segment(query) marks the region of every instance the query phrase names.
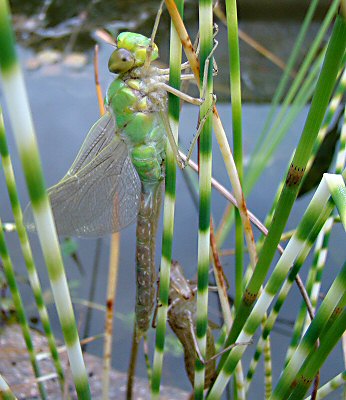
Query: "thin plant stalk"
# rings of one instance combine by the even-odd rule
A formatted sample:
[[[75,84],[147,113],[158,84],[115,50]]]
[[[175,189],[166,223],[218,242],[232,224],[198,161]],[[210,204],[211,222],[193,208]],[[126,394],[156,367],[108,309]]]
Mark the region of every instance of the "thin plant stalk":
[[[5,178],[14,218],[19,239],[22,250],[25,263],[28,273],[29,281],[31,286],[44,331],[46,336],[54,365],[57,372],[61,389],[63,390],[64,386],[64,372],[60,361],[54,336],[52,331],[48,313],[44,300],[39,278],[36,269],[30,244],[26,230],[23,223],[23,216],[19,200],[16,182],[11,159],[8,148],[1,106],[0,108],[0,151]]]
[[[234,342],[238,336],[252,309],[260,288],[263,283],[268,271],[284,228],[297,195],[300,183],[303,176],[306,165],[310,156],[315,138],[316,138],[324,116],[335,82],[344,55],[346,43],[346,21],[338,15],[328,47],[324,63],[321,71],[302,135],[287,175],[285,185],[281,193],[278,203],[268,235],[265,240],[261,250],[256,268],[246,288],[241,305],[238,310],[234,323],[226,344],[227,346]],[[227,358],[227,354],[221,358],[221,367]]]
[[[232,103],[232,117],[233,139],[234,159],[238,174],[240,183],[242,186],[243,178],[243,159],[242,136],[242,115],[241,92],[240,69],[239,41],[238,34],[237,6],[236,0],[226,0],[226,11],[229,49],[230,71],[230,84]],[[243,231],[239,212],[235,209],[236,232],[235,230],[236,240],[235,267],[235,282],[236,286],[235,295],[235,307],[237,308],[241,300],[242,295],[243,263],[244,246],[243,235]]]
[[[232,102],[232,112],[233,144],[234,155],[234,159],[238,174],[241,186],[243,182],[243,157],[242,134],[242,114],[241,91],[240,64],[238,29],[237,6],[236,0],[226,0],[226,7],[227,26],[228,36],[228,45],[230,65],[230,87]],[[241,300],[243,288],[242,282],[244,270],[244,241],[242,221],[238,209],[235,209],[235,235],[236,239],[235,248],[235,302],[234,304],[236,310],[239,305]],[[237,367],[236,373],[234,378],[236,395],[238,399],[245,399],[245,390],[243,370],[240,362]]]
[[[105,109],[103,97],[102,90],[99,79],[99,64],[98,59],[99,49],[98,45],[95,45],[93,62],[94,66],[94,79],[96,91],[97,98],[99,107],[99,111],[101,116],[105,114]]]
[[[264,367],[265,377],[264,381],[265,385],[265,399],[269,399],[270,396],[272,392],[272,366],[271,349],[271,345],[270,336],[268,336],[265,341],[264,346]]]
[[[313,310],[315,312],[317,308],[317,304],[319,296],[321,284],[322,275],[325,265],[326,260],[328,253],[328,248],[329,240],[334,218],[331,216],[326,222],[323,228],[318,236],[315,249],[316,261],[312,267],[315,271],[315,278],[311,290],[311,294],[310,299]],[[307,313],[305,321],[305,325],[302,330],[302,334],[307,330],[308,326],[311,322],[311,320],[308,313]]]
[[[229,332],[233,321],[230,304],[228,297],[227,290],[227,283],[225,279],[224,271],[219,256],[215,238],[214,231],[214,225],[211,219],[210,230],[210,240],[212,255],[212,261],[214,274],[217,285],[218,292],[224,325],[227,327],[227,331]]]
[[[0,398],[4,400],[17,400],[17,399],[11,390],[7,383],[1,375],[0,376]]]
[[[223,268],[221,264],[219,256],[215,238],[212,218],[211,217],[210,232],[210,239],[212,255],[212,260],[214,275],[217,287],[224,325],[228,333],[230,331],[233,319],[232,316],[231,309],[227,293],[227,285],[224,277],[224,273]],[[238,400],[245,400],[246,396],[245,389],[245,385],[242,364],[238,363],[235,376],[235,389],[237,392],[237,396]]]
[[[36,378],[40,378],[41,374],[40,369],[34,347],[29,326],[21,296],[16,282],[15,273],[6,242],[1,219],[0,220],[0,255],[3,264],[5,277],[11,293],[16,312],[17,319],[22,331],[23,336],[26,346],[33,371]],[[37,383],[41,399],[48,399],[46,390],[42,382]]]
[[[14,36],[10,23],[9,8],[6,0],[0,0],[0,46],[1,50],[0,57],[0,65],[3,84],[3,91],[7,104],[17,146],[28,188],[39,238],[47,267],[53,294],[66,344],[73,377],[79,399],[87,400],[91,397],[87,374],[84,363],[68,285],[65,273],[53,216],[46,191],[32,118],[29,105],[23,77],[18,61],[14,45]]]
[[[106,307],[105,324],[105,336],[103,354],[103,363],[102,386],[102,396],[104,400],[109,400],[109,392],[110,374],[112,355],[113,331],[113,324],[117,283],[118,273],[119,250],[120,240],[120,234],[117,232],[111,235],[111,245],[109,265],[109,270],[107,282]]]
[[[198,277],[197,300],[197,311],[196,334],[197,344],[202,357],[206,360],[207,348],[208,308],[208,287],[210,256],[210,227],[211,205],[211,181],[212,159],[212,119],[210,113],[206,118],[199,140],[199,220],[198,243]],[[213,48],[213,21],[212,2],[209,0],[202,0],[199,4],[200,44],[200,59],[201,65],[200,96],[203,97],[203,77],[207,77],[205,100],[200,109],[200,119],[204,119],[212,106],[213,79],[213,63],[211,59],[208,66],[206,62],[209,58]],[[196,360],[194,382],[194,394],[196,400],[203,398],[205,374],[205,365],[197,358]],[[204,70],[208,67],[208,71]]]
[[[151,383],[151,393],[152,399],[159,399],[160,393],[160,386],[163,362],[167,315],[168,309],[168,301],[170,282],[170,272],[172,256],[176,191],[176,161],[172,150],[167,140],[166,151],[166,163],[165,192],[163,218],[162,254],[161,259],[160,275],[159,296],[160,307],[158,309],[158,319],[156,333],[156,339],[153,366],[153,373]],[[170,76],[169,85],[180,90],[181,59],[182,61],[181,43],[173,25],[171,23],[170,44]],[[169,94],[168,111],[168,115],[170,124],[176,143],[178,143],[178,132],[180,108],[180,101],[178,97]],[[183,15],[183,1],[180,0],[176,2],[180,15]]]

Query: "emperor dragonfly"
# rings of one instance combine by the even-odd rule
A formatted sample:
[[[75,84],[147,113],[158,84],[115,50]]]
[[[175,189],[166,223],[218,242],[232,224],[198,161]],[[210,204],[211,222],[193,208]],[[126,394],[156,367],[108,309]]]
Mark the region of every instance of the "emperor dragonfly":
[[[136,329],[138,340],[148,329],[154,303],[155,289],[155,240],[160,208],[162,184],[164,177],[164,165],[166,140],[171,134],[165,113],[167,108],[167,91],[173,92],[188,101],[199,104],[200,100],[191,98],[165,84],[168,79],[168,71],[152,66],[151,62],[158,58],[158,49],[151,39],[137,33],[125,32],[119,35],[116,42],[117,47],[110,57],[108,65],[110,72],[119,74],[107,90],[105,101],[106,112],[91,128],[74,162],[62,180],[48,190],[58,234],[68,236],[95,237],[118,231],[132,223],[137,216],[137,229],[136,264],[137,282],[136,305]],[[30,208],[26,212],[25,218],[27,227],[31,230],[35,230]],[[169,140],[181,165],[175,142]]]

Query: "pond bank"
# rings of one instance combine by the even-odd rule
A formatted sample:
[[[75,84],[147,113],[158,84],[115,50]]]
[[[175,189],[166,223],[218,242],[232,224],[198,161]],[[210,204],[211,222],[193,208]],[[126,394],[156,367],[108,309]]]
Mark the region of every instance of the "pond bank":
[[[34,382],[34,377],[21,331],[18,325],[3,326],[0,336],[0,346],[1,350],[0,361],[0,372],[7,382],[19,400],[23,399],[27,400],[39,398],[37,387]],[[87,367],[93,400],[102,399],[102,359],[98,357],[85,353],[84,357]],[[54,373],[53,365],[49,358],[45,358],[42,353],[46,353],[48,349],[46,338],[39,332],[31,330],[32,337],[36,351],[41,355],[39,363],[43,375]],[[110,388],[109,399],[115,399],[120,400],[125,398],[126,390],[127,374],[112,370],[110,377]],[[161,399],[165,400],[188,399],[188,393],[178,389],[170,387],[161,387]],[[150,395],[146,379],[137,379],[135,383],[134,392],[134,399],[141,400],[150,400]],[[51,379],[46,382],[46,387],[49,399],[58,399],[62,398],[57,379]],[[66,352],[62,351],[61,356],[62,364],[65,365],[68,363]],[[69,387],[74,388],[69,375]],[[67,366],[64,370],[68,370]]]

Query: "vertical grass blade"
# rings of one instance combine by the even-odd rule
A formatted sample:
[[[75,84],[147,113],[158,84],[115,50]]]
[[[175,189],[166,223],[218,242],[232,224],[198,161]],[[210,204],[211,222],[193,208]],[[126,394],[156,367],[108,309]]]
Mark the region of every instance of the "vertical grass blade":
[[[243,182],[243,158],[242,135],[242,114],[241,91],[240,64],[238,29],[237,8],[237,4],[236,0],[226,0],[226,12],[227,20],[228,42],[230,68],[230,83],[232,115],[233,143],[234,159],[238,174],[241,186]],[[235,208],[235,258],[235,309],[239,306],[241,300],[243,288],[244,260],[244,241],[242,220],[239,210]],[[245,398],[245,391],[242,364],[237,365],[237,371],[234,377],[234,387],[238,400]]]
[[[265,399],[269,399],[270,396],[272,392],[272,364],[270,338],[269,336],[265,339],[264,348],[264,363],[265,377],[264,381],[265,385]]]
[[[243,182],[243,159],[242,136],[242,115],[241,92],[240,69],[239,41],[238,34],[237,5],[236,0],[226,0],[226,7],[228,39],[230,70],[230,80],[232,115],[233,141],[234,160],[238,173],[240,184]],[[239,211],[235,208],[236,236],[236,250],[235,257],[236,261],[235,272],[236,273],[235,280],[236,284],[235,301],[236,309],[240,303],[242,295],[243,263],[243,230]]]
[[[3,84],[3,89],[8,108],[16,142],[27,184],[39,237],[48,271],[52,289],[67,348],[69,359],[78,397],[83,400],[90,398],[90,390],[86,371],[83,359],[71,300],[61,255],[53,217],[46,191],[34,129],[26,91],[21,70],[17,60],[14,44],[14,37],[10,21],[8,4],[6,0],[0,0],[0,65]]]
[[[296,198],[302,177],[325,113],[345,51],[346,41],[346,21],[339,15],[336,20],[316,89],[302,135],[287,175],[285,185],[281,193],[278,203],[268,235],[261,250],[256,268],[252,277],[246,288],[241,305],[238,310],[234,323],[226,344],[229,345],[235,341],[252,309],[260,288],[263,283],[275,253],[278,244],[294,202]],[[222,357],[220,365],[221,367],[227,358],[227,354]]]
[[[31,248],[25,228],[23,224],[23,217],[18,195],[16,183],[10,155],[8,149],[4,124],[1,107],[0,108],[0,151],[7,188],[11,204],[19,239],[28,273],[29,280],[34,296],[45,334],[47,339],[54,365],[56,369],[59,378],[61,389],[64,387],[64,375],[61,363],[59,357],[54,336],[52,331],[46,306],[45,305],[42,290],[32,254]]]
[[[105,327],[105,336],[103,354],[103,363],[102,386],[102,397],[104,400],[108,400],[109,398],[110,375],[112,356],[113,330],[113,324],[115,305],[116,292],[118,276],[120,237],[119,231],[111,235],[111,246],[108,277],[107,284],[106,304]]]
[[[2,260],[4,268],[4,272],[8,286],[9,286],[16,312],[18,323],[20,324],[23,336],[26,346],[35,377],[38,378],[41,376],[40,370],[36,356],[31,336],[30,330],[23,303],[16,281],[13,265],[9,254],[2,225],[2,222],[0,218],[0,256]],[[37,383],[40,395],[42,399],[47,399],[47,396],[45,388],[42,382]]]
[[[152,399],[159,399],[160,393],[160,386],[162,369],[164,352],[169,291],[170,283],[170,271],[172,256],[172,251],[174,228],[174,221],[176,190],[176,160],[172,150],[167,140],[166,151],[166,162],[165,193],[163,217],[164,223],[163,227],[162,248],[162,252],[160,272],[160,288],[159,295],[160,306],[158,310],[158,320],[156,332],[156,338],[152,380],[151,383],[151,391]],[[180,69],[182,56],[181,49],[181,43],[173,24],[171,24],[170,55],[170,78],[169,85],[180,90]],[[178,143],[178,133],[180,106],[180,101],[178,97],[169,94],[168,115],[170,124],[176,143]],[[176,4],[181,16],[183,12],[183,0],[176,0]]]
[[[210,259],[210,232],[211,198],[211,178],[212,156],[212,119],[210,114],[206,120],[200,136],[199,149],[199,191],[200,195],[199,204],[199,222],[198,245],[198,279],[197,302],[197,316],[196,333],[197,341],[202,357],[206,358],[206,336],[208,324],[208,275]],[[213,47],[213,23],[212,2],[209,0],[200,0],[199,7],[200,41],[201,46],[200,55],[201,74],[200,87],[201,98],[203,95],[203,81],[204,71],[206,67],[205,63]],[[205,366],[200,360],[196,359],[196,363],[194,383],[194,391],[196,400],[203,398],[204,383],[205,375]],[[210,60],[207,73],[207,83],[206,98],[200,110],[200,118],[203,119],[210,109],[212,105],[212,95],[213,91],[212,76],[213,61]]]

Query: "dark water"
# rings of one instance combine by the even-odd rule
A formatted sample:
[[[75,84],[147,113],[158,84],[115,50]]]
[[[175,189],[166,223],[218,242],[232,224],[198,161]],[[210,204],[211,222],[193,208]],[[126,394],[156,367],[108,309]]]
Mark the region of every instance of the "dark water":
[[[47,185],[51,186],[63,176],[72,162],[91,125],[98,119],[98,108],[93,80],[93,70],[90,63],[75,72],[60,62],[31,71],[26,70],[25,75],[35,123]],[[120,265],[116,305],[117,314],[114,331],[113,367],[126,372],[128,363],[135,294],[135,225],[121,231],[121,246]],[[109,237],[97,242],[93,240],[78,240],[78,253],[86,273],[82,277],[72,259],[66,259],[66,267],[78,318],[82,322],[80,331],[83,332],[87,309],[78,299],[88,299],[91,283],[95,285],[95,304],[104,304],[107,280]],[[196,272],[198,215],[181,173],[177,175],[177,193],[176,226],[173,253],[173,258],[178,259],[184,267],[188,277],[193,277]],[[301,131],[307,110],[305,110],[294,125],[281,147],[249,197],[248,206],[262,221],[269,209],[278,184]],[[245,157],[249,156],[263,124],[270,106],[264,105],[245,104],[244,109],[244,147]],[[330,248],[321,291],[327,290],[346,257],[346,249],[341,244],[344,239],[344,233],[339,225],[332,232]],[[136,27],[148,20],[151,24],[155,14],[157,2],[149,2],[134,15],[119,2],[112,3],[116,13],[124,18],[114,24],[117,29],[134,28],[132,19],[140,17]],[[181,358],[168,354],[165,359],[162,383],[183,388],[189,390],[190,386],[185,374]],[[182,148],[186,149],[196,129],[198,109],[187,105],[182,112],[181,131]],[[272,335],[274,384],[282,367],[289,338],[279,331]],[[325,382],[343,369],[341,350],[339,345],[329,358],[322,372],[321,382]],[[27,204],[28,198],[20,166],[11,135],[8,136],[22,204]],[[102,45],[100,56],[100,79],[104,92],[112,79],[106,68],[109,54],[112,50],[109,45]],[[294,320],[301,299],[295,286],[280,315],[289,320]],[[37,265],[43,285],[49,296],[49,282],[38,244],[37,238],[34,234],[31,238],[37,260]],[[7,235],[17,273],[26,276],[23,260],[18,252],[18,242],[14,235]],[[229,183],[220,154],[215,143],[213,175],[229,188]],[[12,217],[2,174],[0,180],[0,214],[4,221],[11,221]],[[286,229],[296,228],[308,203],[308,196],[297,202]],[[103,333],[104,316],[103,311],[93,310],[89,335]],[[213,212],[215,220],[219,221],[227,202],[217,193],[213,193]],[[231,129],[231,115],[230,104],[218,104],[218,109],[227,131]],[[249,398],[262,398],[258,388],[263,388],[262,377],[260,373],[255,376]],[[79,5],[74,9],[69,2],[65,7],[61,6],[65,12],[67,24],[84,9]],[[95,20],[94,29],[98,24],[97,13],[102,4],[95,2],[93,7],[89,9],[88,24]],[[24,66],[32,56],[35,45],[20,49],[20,56]],[[222,261],[227,272],[232,286],[233,268],[233,257],[224,257]],[[88,351],[100,355],[103,348],[102,339],[88,345]],[[59,32],[62,22],[54,20],[53,4],[48,21],[54,32]],[[54,306],[50,308],[54,329],[58,337],[62,337]],[[96,251],[100,251],[97,277],[93,283],[92,272]],[[270,90],[251,85],[249,90],[257,100],[256,93],[264,92],[269,94]],[[36,16],[42,8],[42,3],[31,2],[38,8],[23,11]],[[211,297],[212,320],[218,320],[215,298]],[[143,357],[139,357],[138,375],[146,376]],[[29,304],[33,304],[29,289],[23,285],[23,295]],[[0,103],[4,106],[5,123],[10,133],[9,123],[3,97],[0,90]],[[245,371],[253,353],[253,346],[244,357]],[[159,265],[161,244],[160,230],[158,236],[157,261]],[[234,242],[232,234],[224,247],[233,248]],[[35,307],[30,305],[28,309],[31,316],[36,316]],[[150,348],[152,352],[154,335],[150,336]],[[12,2],[16,8],[24,2]],[[222,75],[216,85],[223,85]],[[225,30],[221,28],[220,36],[224,38]],[[225,59],[220,46],[219,57]],[[283,330],[290,331],[290,326],[283,326]],[[110,13],[109,22],[115,19]],[[303,268],[302,278],[307,274]],[[163,56],[167,49],[163,45]],[[149,33],[146,27],[142,33]]]

